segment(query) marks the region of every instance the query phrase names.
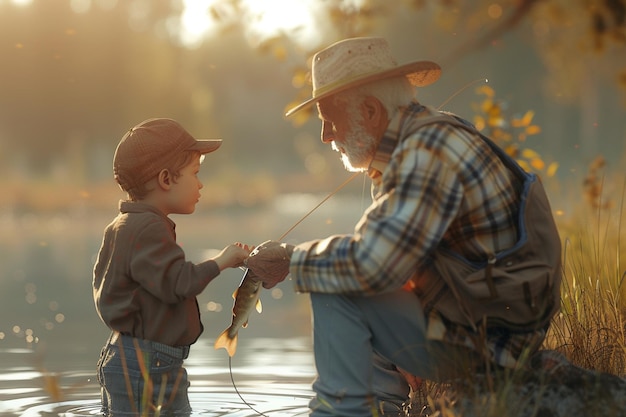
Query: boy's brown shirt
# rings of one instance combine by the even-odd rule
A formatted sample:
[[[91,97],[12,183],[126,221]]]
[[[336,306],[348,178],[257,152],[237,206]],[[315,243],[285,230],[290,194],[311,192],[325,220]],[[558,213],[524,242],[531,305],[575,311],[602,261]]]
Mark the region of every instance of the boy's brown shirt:
[[[106,228],[93,275],[93,293],[96,309],[103,322],[113,330],[135,337],[174,346],[183,346],[193,344],[203,331],[196,296],[202,292],[208,283],[220,274],[217,262],[210,260],[197,264],[186,261],[184,251],[176,242],[175,223],[153,206],[137,202],[121,201],[119,215]]]

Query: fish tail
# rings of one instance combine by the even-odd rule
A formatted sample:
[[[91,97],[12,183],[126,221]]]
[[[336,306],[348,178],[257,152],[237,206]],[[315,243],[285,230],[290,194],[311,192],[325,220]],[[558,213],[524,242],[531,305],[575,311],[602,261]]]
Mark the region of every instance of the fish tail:
[[[225,329],[216,340],[214,345],[215,349],[223,348],[227,350],[229,357],[233,357],[236,351],[238,338],[238,332],[232,337],[229,336],[229,329]]]

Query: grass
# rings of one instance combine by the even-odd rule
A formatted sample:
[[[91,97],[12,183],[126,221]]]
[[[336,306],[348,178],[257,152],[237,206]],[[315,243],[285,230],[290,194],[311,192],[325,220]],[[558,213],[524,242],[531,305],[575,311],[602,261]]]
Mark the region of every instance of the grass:
[[[624,204],[626,189],[626,178],[616,174],[613,178],[606,174],[607,166],[604,157],[598,157],[589,164],[587,174],[582,181],[582,187],[574,185],[574,194],[567,199],[566,210],[555,210],[555,216],[563,244],[563,270],[561,310],[554,318],[542,348],[562,353],[572,364],[590,370],[626,377],[626,267],[622,260],[626,259],[626,243],[622,242],[626,220]],[[521,409],[529,410],[532,415],[539,413],[531,394],[520,395],[519,382],[528,377],[526,372],[513,370],[504,372],[490,372],[484,376],[468,375],[469,386],[454,387],[444,384],[426,382],[413,400],[411,414],[417,416],[458,417],[462,415],[478,415],[486,417],[505,417],[520,414]],[[493,89],[482,87],[476,92],[484,98],[474,106],[476,126],[493,139],[526,169],[537,173],[546,181],[555,181],[554,175],[559,165],[555,162],[545,163],[541,156],[528,147],[527,138],[542,131],[532,123],[533,112],[528,112],[521,118],[509,117],[501,100],[497,99]],[[547,385],[539,380],[539,392]],[[453,395],[459,391],[465,398]]]
[[[626,220],[625,211],[626,178],[617,178],[609,185],[597,169],[597,164],[592,165],[584,182],[583,193],[585,203],[571,206],[573,210],[567,215],[560,215],[556,217],[563,244],[563,272],[561,310],[554,318],[542,348],[562,353],[572,364],[590,370],[626,378],[626,264],[626,244],[622,241]],[[412,416],[458,417],[462,415],[478,415],[486,417],[505,417],[519,414],[522,409],[533,411],[534,401],[529,393],[520,395],[520,381],[527,381],[527,374],[522,371],[511,370],[503,372],[495,372],[480,376],[468,375],[469,385],[455,386],[427,382],[421,392],[414,394]],[[419,404],[427,405],[426,409],[419,411]],[[467,398],[460,398],[454,393],[461,393]],[[542,382],[539,378],[538,385],[543,390]]]
[[[564,243],[564,278],[562,288],[562,311],[555,317],[544,347],[561,351],[573,363],[582,367],[621,376],[626,376],[626,273],[622,259],[626,259],[626,248],[621,241],[624,230],[624,194],[622,191],[619,203],[601,202],[599,196],[584,208],[580,212],[572,221],[559,225]]]
[[[554,319],[542,348],[560,352],[572,363],[583,368],[626,377],[626,270],[622,260],[626,258],[626,245],[622,241],[626,219],[624,211],[626,180],[618,175],[612,183],[606,181],[604,158],[598,158],[589,165],[588,174],[568,205],[573,208],[565,215],[557,215],[557,221],[563,244],[563,264],[562,305],[561,310]],[[503,111],[506,106],[496,99],[493,90],[483,87],[478,93],[486,97],[476,107],[476,124],[501,145],[527,169],[534,171],[546,178],[552,177],[559,165],[555,163],[545,163],[539,155],[527,147],[527,138],[540,132],[539,128],[532,124],[532,111],[519,118],[507,118]],[[53,187],[46,182],[9,188],[1,204],[37,210],[55,210],[65,208],[69,200],[92,207],[108,207],[120,197],[119,191],[109,183],[86,187]],[[482,380],[469,379],[488,389],[489,396],[469,392],[469,401],[463,403],[467,410],[486,417],[507,417],[514,411],[529,406],[528,399],[519,396],[516,387],[523,375],[515,370],[481,376]],[[440,417],[457,417],[461,415],[456,400],[446,396],[449,386],[425,382],[424,389],[414,394],[412,415],[436,415]],[[266,178],[247,189],[256,191],[255,201],[267,201],[278,189],[271,179]],[[226,189],[236,189],[231,178],[226,187],[218,183],[208,185],[219,197],[215,201],[240,201],[228,194]],[[434,414],[414,408],[418,404],[424,404],[431,410],[437,410]],[[54,379],[50,392],[57,388]],[[299,181],[293,187],[297,189],[302,185]]]
[[[622,240],[626,220],[624,202],[626,179],[617,178],[609,182],[593,166],[584,182],[583,192],[578,200],[583,203],[570,204],[571,212],[556,216],[563,243],[564,277],[562,285],[562,309],[554,319],[542,348],[560,351],[574,364],[584,368],[626,377],[626,274],[624,262],[626,258],[626,246]],[[532,407],[529,397],[520,396],[518,388],[521,373],[512,372],[496,373],[468,379],[485,390],[477,391],[473,385],[465,399],[449,396],[449,385],[426,382],[423,392],[415,394],[411,416],[427,415],[443,417],[460,417],[466,411],[468,415],[480,415],[486,417],[509,417],[512,411]],[[57,378],[46,380],[46,390],[52,398],[64,396]],[[163,400],[162,395],[156,404],[144,404],[143,410],[151,410],[158,413]],[[427,410],[422,414],[421,405],[428,405]],[[145,394],[144,399],[153,397]],[[620,180],[625,183],[616,185]]]

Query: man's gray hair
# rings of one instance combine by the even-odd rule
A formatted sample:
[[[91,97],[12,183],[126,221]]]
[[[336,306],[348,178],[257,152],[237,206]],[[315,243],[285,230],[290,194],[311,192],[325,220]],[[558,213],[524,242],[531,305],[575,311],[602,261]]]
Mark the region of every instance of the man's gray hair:
[[[415,91],[413,87],[405,77],[397,77],[382,80],[337,93],[334,99],[335,104],[336,102],[346,103],[349,107],[353,107],[362,101],[365,97],[372,96],[379,100],[386,110],[389,118],[394,115],[398,107],[406,105],[415,98]]]

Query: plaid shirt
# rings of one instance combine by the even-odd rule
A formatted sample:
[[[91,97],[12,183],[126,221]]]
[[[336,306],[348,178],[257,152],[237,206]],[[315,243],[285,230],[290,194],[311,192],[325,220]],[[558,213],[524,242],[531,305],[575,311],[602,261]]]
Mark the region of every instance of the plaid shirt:
[[[516,217],[518,208],[519,180],[510,172],[482,139],[464,129],[445,123],[437,123],[419,126],[421,119],[439,115],[437,111],[413,102],[409,106],[400,108],[390,122],[371,164],[369,173],[372,178],[372,202],[350,235],[338,235],[297,245],[291,260],[290,269],[296,291],[366,295],[396,290],[404,286],[437,246],[443,245],[470,259],[481,260],[514,244],[516,239]],[[428,316],[427,337],[482,350],[501,366],[513,367],[522,349],[527,346],[538,347],[545,336],[544,332],[514,334],[506,331],[487,336],[487,343],[475,341],[477,335],[460,326],[447,322],[435,311]]]

